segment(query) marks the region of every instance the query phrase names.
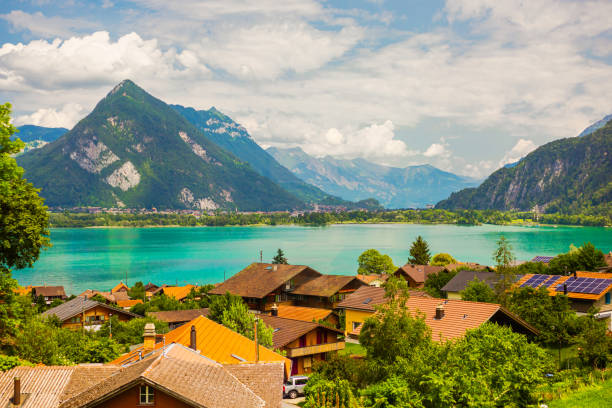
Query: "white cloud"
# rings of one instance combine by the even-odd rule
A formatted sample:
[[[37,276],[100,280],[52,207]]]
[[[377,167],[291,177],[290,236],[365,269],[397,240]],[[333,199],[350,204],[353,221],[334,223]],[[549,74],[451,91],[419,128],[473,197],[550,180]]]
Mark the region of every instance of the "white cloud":
[[[431,144],[428,148],[423,154],[424,156],[429,157],[441,157],[446,158],[450,157],[451,153],[448,149],[448,145],[443,141],[440,143],[435,143]]]
[[[524,139],[519,139],[519,140],[510,151],[506,153],[499,163],[499,167],[503,167],[504,165],[517,162],[519,160],[534,150],[538,147],[533,141]]]
[[[14,31],[27,31],[36,36],[44,38],[63,37],[68,37],[76,31],[80,31],[85,29],[94,30],[98,25],[94,23],[79,19],[73,19],[58,17],[47,17],[41,12],[29,13],[19,10],[14,10],[7,14],[1,15],[0,17],[8,22]]]
[[[87,112],[81,104],[73,103],[68,103],[59,110],[51,108],[42,108],[31,114],[19,116],[15,118],[14,122],[16,126],[20,126],[26,124],[49,127],[61,127],[70,128],[79,120],[85,116]]]

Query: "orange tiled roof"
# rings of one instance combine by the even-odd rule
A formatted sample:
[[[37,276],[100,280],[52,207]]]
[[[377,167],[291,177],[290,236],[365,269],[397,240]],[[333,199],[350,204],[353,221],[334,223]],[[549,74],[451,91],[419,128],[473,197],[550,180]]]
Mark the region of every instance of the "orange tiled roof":
[[[329,315],[333,313],[332,310],[317,308],[295,306],[285,305],[281,303],[278,306],[278,317],[284,318],[304,321],[309,322],[317,322],[326,319]]]
[[[165,295],[169,297],[173,297],[178,300],[184,299],[190,292],[192,288],[196,288],[196,286],[194,285],[189,284],[184,286],[169,286],[163,287],[162,291]]]
[[[117,303],[116,303],[118,307],[125,308],[130,308],[136,305],[136,304],[140,304],[144,302],[140,299],[128,299],[126,300],[118,300]]]
[[[599,294],[568,292],[567,295],[569,298],[590,300],[596,301],[612,290],[612,284]],[[575,275],[579,278],[589,278],[612,279],[612,273],[589,272],[585,271],[577,271]],[[550,296],[554,296],[558,294],[563,294],[563,292],[556,291],[557,286],[561,285],[573,277],[573,275],[569,276],[561,276],[551,285],[547,288]],[[515,287],[520,287],[525,282],[535,275],[533,274],[528,274],[524,276],[516,283]],[[557,275],[548,275],[551,276],[559,276]]]
[[[463,336],[467,330],[477,328],[489,320],[497,313],[502,313],[508,317],[531,331],[536,332],[533,328],[516,316],[504,309],[498,304],[448,299],[449,300],[423,297],[410,297],[406,304],[411,313],[415,314],[418,312],[425,314],[425,322],[432,332],[432,339],[435,341],[446,341],[459,338]],[[442,303],[444,307],[444,317],[441,319],[435,319],[436,313],[436,307]],[[357,335],[360,333],[362,324],[354,331],[349,334]]]
[[[111,293],[122,291],[126,291],[129,290],[128,286],[126,285],[121,281],[119,284],[114,287],[111,291]]]
[[[196,346],[201,354],[221,364],[255,363],[255,342],[217,323],[202,316],[199,316],[191,321],[165,334],[165,344],[178,343],[186,346],[190,346],[190,335],[192,325],[196,330]],[[279,354],[260,345],[259,350],[259,362],[284,362],[285,370],[288,376],[291,369],[291,361]],[[123,365],[138,358],[138,353],[143,350],[141,346],[115,360],[112,364]],[[156,343],[156,349],[163,347],[163,343]]]

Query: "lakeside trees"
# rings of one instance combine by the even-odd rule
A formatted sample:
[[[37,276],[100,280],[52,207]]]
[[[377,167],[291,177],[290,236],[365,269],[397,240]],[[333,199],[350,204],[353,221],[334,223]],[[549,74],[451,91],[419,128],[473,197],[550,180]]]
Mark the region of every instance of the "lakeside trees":
[[[358,268],[357,273],[362,275],[381,274],[392,274],[397,268],[393,263],[393,261],[389,255],[381,254],[377,249],[368,249],[361,254],[358,258]]]

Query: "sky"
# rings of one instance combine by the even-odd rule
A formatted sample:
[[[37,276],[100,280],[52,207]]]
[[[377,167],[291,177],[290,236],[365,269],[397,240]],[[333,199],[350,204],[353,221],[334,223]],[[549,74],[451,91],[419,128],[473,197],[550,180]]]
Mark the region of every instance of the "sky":
[[[504,164],[514,162],[539,146],[556,139],[571,137],[612,111],[612,1],[506,0],[326,0],[178,0],[1,0],[0,5],[0,103],[12,102],[14,123],[70,128],[88,113],[121,80],[130,79],[163,101],[208,110],[212,105],[244,126],[261,146],[302,147],[308,154],[350,159],[358,156],[380,164],[402,167],[426,163],[456,173],[481,179]]]

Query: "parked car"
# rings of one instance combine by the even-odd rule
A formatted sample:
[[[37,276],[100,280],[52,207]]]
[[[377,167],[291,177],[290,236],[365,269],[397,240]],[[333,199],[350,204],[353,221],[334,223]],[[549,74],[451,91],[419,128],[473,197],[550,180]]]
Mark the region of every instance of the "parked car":
[[[291,376],[287,382],[283,386],[283,397],[287,398],[295,399],[300,395],[304,395],[304,390],[308,377],[306,376]]]

